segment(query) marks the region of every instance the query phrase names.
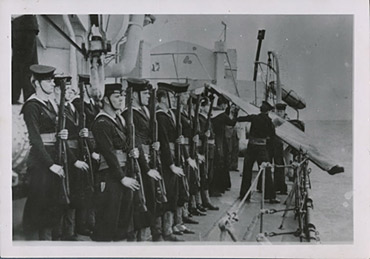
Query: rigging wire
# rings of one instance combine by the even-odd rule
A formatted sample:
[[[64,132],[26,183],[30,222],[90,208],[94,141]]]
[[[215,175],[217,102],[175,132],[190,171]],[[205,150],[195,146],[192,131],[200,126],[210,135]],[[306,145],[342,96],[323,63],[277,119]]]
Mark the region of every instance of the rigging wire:
[[[105,31],[106,33],[109,25],[111,15],[108,15],[108,16],[107,20],[106,25]]]

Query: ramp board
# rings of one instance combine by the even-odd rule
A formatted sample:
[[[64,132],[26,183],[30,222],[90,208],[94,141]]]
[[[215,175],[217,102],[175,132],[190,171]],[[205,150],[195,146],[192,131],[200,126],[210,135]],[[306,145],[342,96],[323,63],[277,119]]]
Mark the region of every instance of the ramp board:
[[[339,173],[344,172],[344,168],[340,166],[336,163],[334,158],[330,157],[319,149],[315,143],[315,141],[308,136],[308,135],[301,131],[292,124],[272,113],[269,114],[276,128],[276,135],[282,140],[297,150],[302,150],[303,152],[307,152],[309,159],[320,168],[325,171],[332,175]],[[213,84],[206,83],[205,86],[214,89],[218,93],[223,95],[236,105],[242,110],[248,114],[257,114],[260,112],[258,108],[247,102],[239,97],[232,94],[224,90]]]

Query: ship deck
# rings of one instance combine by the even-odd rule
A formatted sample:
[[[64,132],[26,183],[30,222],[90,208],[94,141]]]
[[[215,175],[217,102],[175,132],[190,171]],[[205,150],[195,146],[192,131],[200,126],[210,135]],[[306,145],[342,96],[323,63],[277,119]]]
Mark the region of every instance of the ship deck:
[[[298,226],[298,222],[294,217],[294,213],[289,211],[285,220],[283,229],[279,229],[283,218],[283,212],[265,215],[263,217],[263,228],[261,232],[260,219],[256,217],[261,208],[261,193],[253,192],[250,202],[246,202],[241,208],[238,214],[238,221],[233,224],[233,232],[239,243],[255,245],[257,243],[256,238],[259,233],[271,232],[279,233],[284,232],[293,232],[297,230]],[[230,174],[232,185],[231,189],[220,197],[211,197],[212,202],[220,208],[218,211],[207,211],[207,216],[193,216],[193,219],[197,220],[200,224],[187,224],[187,227],[193,230],[196,234],[186,234],[177,237],[189,242],[220,242],[220,230],[218,224],[221,219],[229,212],[236,208],[241,201],[238,199],[241,180],[241,174],[243,158],[239,158],[239,171],[231,171]],[[13,240],[25,240],[21,228],[21,222],[23,207],[26,199],[20,199],[13,202]],[[296,243],[300,243],[300,238],[291,234],[287,235],[279,235],[272,237],[267,237],[259,243],[279,243],[283,242]],[[284,202],[288,195],[276,195],[281,200],[281,204],[273,204],[265,203],[264,208],[280,210],[285,208]],[[85,236],[77,236],[80,241],[90,241],[90,238]],[[233,242],[228,234],[222,242]],[[292,182],[287,182],[288,188],[288,192],[291,188]],[[256,176],[257,172],[254,172],[254,177]]]

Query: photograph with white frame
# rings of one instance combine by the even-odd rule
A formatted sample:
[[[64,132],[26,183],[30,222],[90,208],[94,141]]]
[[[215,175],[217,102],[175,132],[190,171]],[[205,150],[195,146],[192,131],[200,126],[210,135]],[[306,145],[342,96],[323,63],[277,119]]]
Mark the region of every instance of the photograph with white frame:
[[[366,219],[369,215],[369,178],[365,164],[369,155],[369,26],[368,3],[343,1],[318,3],[308,0],[298,4],[291,0],[280,1],[222,2],[186,3],[138,1],[129,5],[114,0],[105,2],[68,1],[61,7],[45,1],[5,1],[1,3],[3,88],[1,143],[5,143],[1,155],[1,257],[192,257],[369,258],[370,252],[366,241],[369,228]]]

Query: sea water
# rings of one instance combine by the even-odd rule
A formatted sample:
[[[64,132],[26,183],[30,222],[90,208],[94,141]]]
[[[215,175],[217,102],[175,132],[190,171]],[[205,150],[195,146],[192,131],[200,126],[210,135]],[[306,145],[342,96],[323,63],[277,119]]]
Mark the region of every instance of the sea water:
[[[353,146],[352,139],[353,141],[352,121],[306,121],[306,133],[311,137],[317,140],[320,149],[333,158],[335,162],[344,167],[346,172],[332,176],[320,169],[312,163],[308,164],[312,168],[311,178],[312,189],[311,194],[313,198],[314,208],[314,214],[313,222],[319,232],[322,243],[353,243]]]

